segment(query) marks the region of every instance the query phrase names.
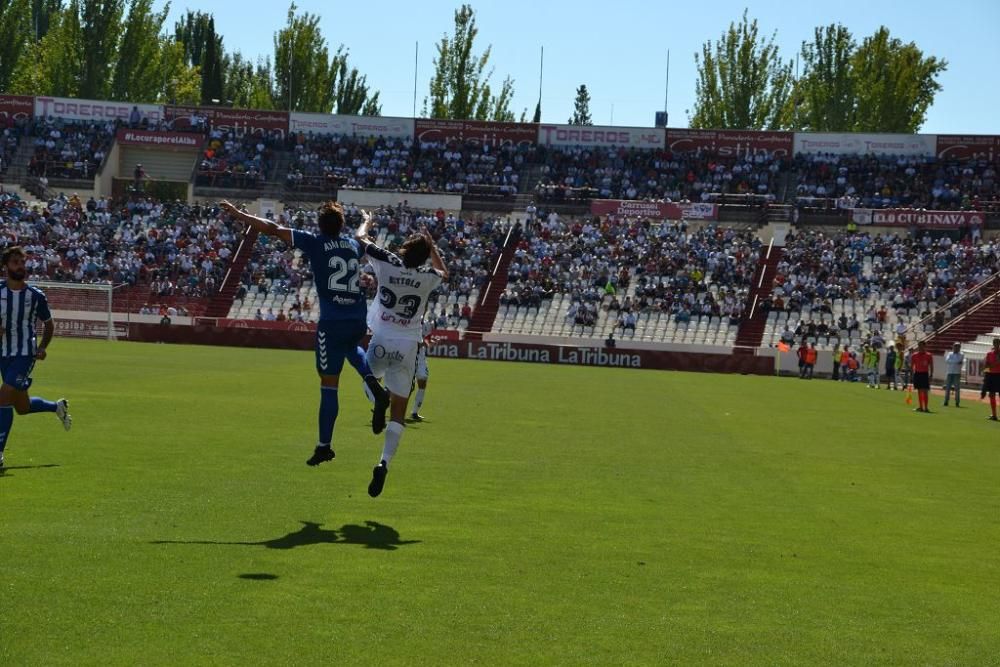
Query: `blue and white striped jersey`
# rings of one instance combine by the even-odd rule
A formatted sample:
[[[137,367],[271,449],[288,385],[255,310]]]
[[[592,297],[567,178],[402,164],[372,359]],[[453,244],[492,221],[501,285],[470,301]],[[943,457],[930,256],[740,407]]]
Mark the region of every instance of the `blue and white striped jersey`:
[[[0,357],[34,356],[36,352],[36,341],[35,320],[48,321],[52,318],[46,297],[41,290],[30,285],[21,290],[12,290],[7,287],[6,281],[0,281],[0,325],[3,331],[0,341]]]

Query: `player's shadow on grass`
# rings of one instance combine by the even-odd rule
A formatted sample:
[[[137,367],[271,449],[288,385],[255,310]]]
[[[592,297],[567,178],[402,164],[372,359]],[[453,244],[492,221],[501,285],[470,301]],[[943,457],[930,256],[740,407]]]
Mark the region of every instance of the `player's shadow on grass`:
[[[337,530],[323,529],[319,523],[302,521],[301,529],[270,540],[247,542],[156,540],[152,544],[197,544],[262,546],[272,549],[286,549],[321,544],[337,544],[360,545],[366,548],[392,551],[401,546],[420,543],[416,540],[401,540],[398,531],[388,526],[372,521],[366,521],[364,525],[346,524]]]
[[[7,471],[24,470],[29,470],[51,468],[55,468],[60,467],[60,464],[41,464],[43,465],[21,466],[6,466],[0,469],[0,478],[6,475]],[[16,475],[10,475],[10,477],[14,477]]]

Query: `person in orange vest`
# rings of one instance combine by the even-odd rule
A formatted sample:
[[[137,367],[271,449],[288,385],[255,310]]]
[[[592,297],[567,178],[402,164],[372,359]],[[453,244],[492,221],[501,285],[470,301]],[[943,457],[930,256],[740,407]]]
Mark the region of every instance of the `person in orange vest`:
[[[840,366],[840,381],[847,381],[847,379],[851,356],[849,346],[845,345],[840,354],[839,362]],[[834,361],[837,363],[838,359]]]
[[[846,376],[849,381],[854,382],[858,380],[857,374],[859,363],[855,353],[850,353],[848,360],[847,371]]]
[[[1000,338],[993,338],[993,349],[987,353],[984,363],[984,379],[980,397],[984,397],[988,393],[991,410],[991,415],[988,419],[994,421],[998,421],[997,412],[997,402],[996,395],[1000,390]]]
[[[929,413],[928,402],[928,397],[930,386],[930,378],[933,374],[933,357],[926,349],[926,345],[925,341],[919,341],[918,346],[918,351],[911,355],[911,361],[913,376],[912,380],[913,388],[918,391],[919,407],[914,410],[918,412]]]
[[[803,380],[806,376],[806,358],[808,351],[806,340],[803,339],[797,351],[798,364],[799,370],[799,378]]]
[[[805,352],[805,359],[806,375],[808,379],[813,379],[814,369],[817,359],[817,351],[811,342]]]

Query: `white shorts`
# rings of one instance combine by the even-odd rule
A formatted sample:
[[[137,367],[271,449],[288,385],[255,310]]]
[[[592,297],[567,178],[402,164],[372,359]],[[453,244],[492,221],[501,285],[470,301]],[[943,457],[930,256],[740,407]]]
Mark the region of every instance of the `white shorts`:
[[[416,363],[416,371],[415,375],[417,380],[426,381],[429,377],[429,372],[427,362],[427,350],[426,345],[420,345],[418,348]]]
[[[383,378],[385,387],[392,393],[399,396],[408,396],[412,390],[416,367],[418,341],[414,340],[382,337],[378,334],[374,334],[368,346],[367,359],[374,375],[379,378]]]

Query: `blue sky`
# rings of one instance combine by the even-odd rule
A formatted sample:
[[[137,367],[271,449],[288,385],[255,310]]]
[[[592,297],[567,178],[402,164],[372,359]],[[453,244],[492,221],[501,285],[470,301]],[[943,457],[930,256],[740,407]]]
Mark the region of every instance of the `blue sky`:
[[[928,114],[923,133],[1000,133],[1000,0],[909,1],[765,2],[640,2],[629,0],[602,3],[586,2],[506,0],[473,3],[479,28],[478,49],[491,45],[496,84],[509,74],[515,81],[514,112],[527,108],[530,118],[539,94],[539,48],[545,45],[542,121],[562,123],[570,116],[576,87],[585,83],[592,94],[591,111],[596,124],[620,125],[652,126],[655,111],[664,108],[666,50],[671,52],[669,103],[670,126],[684,127],[694,98],[696,75],[693,55],[706,39],[716,39],[747,5],[764,33],[775,31],[784,57],[793,57],[802,41],[811,37],[814,26],[841,21],[859,40],[886,24],[893,34],[949,61],[949,69],[940,79],[943,89]],[[417,113],[421,109],[431,73],[435,42],[452,27],[453,12],[460,3],[431,0],[416,2],[296,0],[299,8],[320,15],[324,35],[332,46],[342,43],[350,49],[351,60],[381,93],[384,115],[411,116],[413,108],[415,42],[420,42],[417,66]],[[173,0],[169,26],[190,7],[212,12],[227,49],[237,49],[251,57],[273,53],[273,33],[284,24],[288,5],[280,2],[254,3],[243,0],[214,0],[197,4]]]

